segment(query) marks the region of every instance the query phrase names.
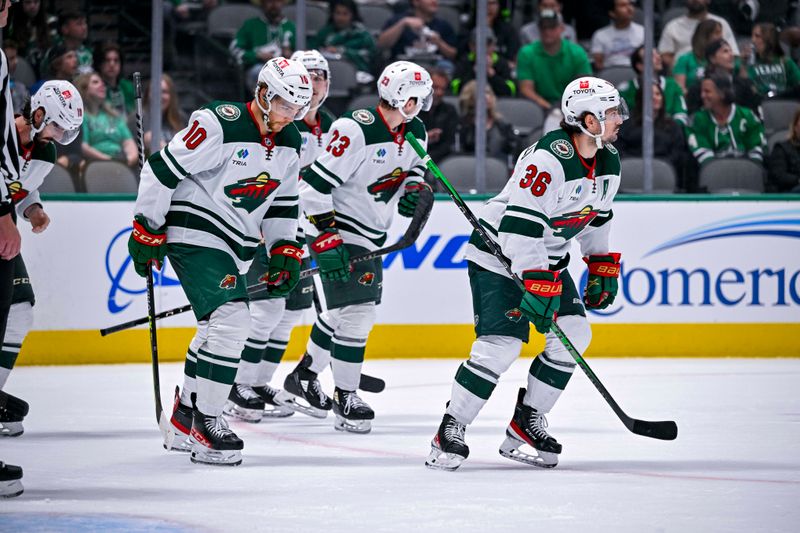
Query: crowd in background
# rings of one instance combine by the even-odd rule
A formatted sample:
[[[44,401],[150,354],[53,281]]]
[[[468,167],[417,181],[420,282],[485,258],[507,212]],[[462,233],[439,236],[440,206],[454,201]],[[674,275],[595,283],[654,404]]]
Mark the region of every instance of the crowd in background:
[[[658,13],[653,61],[654,154],[674,167],[680,191],[703,192],[697,178],[701,167],[717,157],[748,158],[765,168],[765,189],[770,192],[800,191],[800,112],[787,117],[777,133],[765,130],[763,107],[768,100],[797,100],[800,96],[800,71],[795,61],[800,45],[797,5],[791,1],[677,0],[659,3],[683,10],[666,20],[666,11]],[[623,157],[641,157],[644,33],[639,6],[630,0],[516,2],[512,0],[487,0],[489,28],[486,33],[487,155],[512,163],[517,153],[561,122],[560,99],[565,86],[577,76],[606,74],[611,69],[629,69],[630,77],[616,83],[632,111],[616,145]],[[328,59],[352,63],[364,93],[374,87],[374,75],[390,60],[409,59],[429,68],[435,84],[433,109],[421,115],[429,131],[429,149],[435,160],[474,150],[476,36],[474,2],[420,0],[392,2],[393,13],[380,28],[366,28],[359,14],[365,3],[348,0],[321,2],[329,14],[326,24],[309,34],[306,47],[320,50]],[[59,154],[58,162],[78,176],[91,161],[114,160],[135,168],[138,159],[133,137],[134,94],[119,44],[91,39],[86,13],[73,9],[47,13],[42,0],[23,0],[12,7],[10,23],[2,43],[13,69],[22,59],[36,80],[28,87],[15,76],[12,88],[15,109],[20,112],[27,98],[47,79],[70,79],[81,92],[87,110],[81,137]],[[240,67],[248,88],[254,87],[259,68],[271,57],[290,54],[296,47],[295,22],[285,17],[286,0],[252,0],[262,13],[244,21],[229,44],[230,56]],[[215,0],[173,0],[165,2],[166,65],[175,64],[176,39],[183,39],[182,26],[188,20],[206,20],[218,6],[238,2]],[[190,109],[182,109],[173,78],[165,74],[161,84],[161,144],[182,128]],[[544,122],[532,131],[521,132],[513,117],[503,117],[496,103],[505,97],[528,100],[541,109]],[[444,6],[461,12],[457,21],[439,15]],[[143,117],[148,147],[152,117]]]

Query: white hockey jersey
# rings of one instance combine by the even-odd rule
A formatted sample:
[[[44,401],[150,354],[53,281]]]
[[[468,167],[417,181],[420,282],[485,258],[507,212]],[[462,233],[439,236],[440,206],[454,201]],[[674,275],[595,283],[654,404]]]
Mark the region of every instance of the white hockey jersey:
[[[620,185],[620,159],[617,151],[610,143],[596,153],[593,171],[586,167],[592,163],[581,161],[567,133],[559,129],[548,133],[520,155],[511,178],[502,191],[488,202],[480,213],[480,222],[500,245],[504,255],[511,261],[512,271],[520,276],[524,270],[561,269],[566,267],[572,238],[577,238],[583,255],[609,253],[609,222],[613,216],[611,205]],[[466,259],[486,269],[508,277],[500,261],[491,254],[477,233],[473,232],[467,248]]]
[[[46,143],[35,142],[29,151],[19,147],[19,179],[8,183],[8,188],[11,201],[15,204],[17,215],[24,218],[24,211],[33,204],[42,204],[38,190],[46,177],[51,171],[55,163],[57,155],[55,143],[51,141]]]
[[[251,103],[215,102],[193,113],[186,128],[176,134],[166,147],[151,156],[143,168],[135,212],[144,215],[154,229],[167,225],[167,241],[221,250],[230,254],[242,274],[246,272],[262,236],[268,249],[279,239],[295,239],[299,211],[298,187],[300,136],[295,124],[289,124],[279,133],[262,137],[255,114],[250,111]]]
[[[373,250],[383,246],[405,184],[410,181],[423,181],[425,166],[403,135],[411,131],[425,148],[427,144],[427,135],[423,123],[417,118],[402,126],[398,132],[391,132],[376,107],[347,112],[332,124],[329,142],[324,151],[304,173],[300,184],[301,206],[307,216],[335,211],[335,223],[345,242]]]
[[[301,170],[311,165],[324,150],[328,143],[330,128],[335,119],[325,108],[318,108],[318,120],[315,125],[310,126],[303,120],[294,121],[301,135],[300,166]]]

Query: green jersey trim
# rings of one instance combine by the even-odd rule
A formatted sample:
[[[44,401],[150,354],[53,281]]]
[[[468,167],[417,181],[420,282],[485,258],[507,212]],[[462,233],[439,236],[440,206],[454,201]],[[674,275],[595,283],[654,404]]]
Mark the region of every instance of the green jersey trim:
[[[223,227],[243,241],[258,244],[260,239],[248,236],[243,233],[232,226],[218,215],[212,211],[201,206],[185,201],[173,201],[171,206],[187,208],[193,209],[201,212],[217,224]],[[181,213],[185,213],[185,211],[181,211]]]
[[[541,223],[531,220],[517,217],[506,214],[501,220],[499,228],[499,232],[504,233],[509,233],[518,234],[527,237],[538,238],[542,238],[544,234],[544,227]]]
[[[538,211],[520,206],[512,205],[508,205],[506,208],[506,212],[515,212],[536,217],[540,219],[546,224],[550,227],[550,219],[544,214]]]
[[[337,222],[341,219],[347,223],[362,230],[362,233],[365,232],[371,233],[374,236],[371,238],[385,238],[385,232],[372,228],[360,222],[356,219],[350,216],[344,214],[340,212],[336,212],[335,215]]]
[[[168,145],[164,147],[163,152],[179,173],[184,177],[188,176],[189,174],[177,161],[170,151]]]
[[[180,227],[194,230],[209,234],[222,240],[239,259],[243,261],[250,261],[254,256],[257,250],[258,242],[249,245],[240,243],[233,239],[210,220],[198,214],[186,211],[169,211],[166,218],[167,226],[176,227]]]
[[[171,169],[167,164],[162,155],[162,151],[160,151],[153,154],[149,159],[150,166],[159,182],[166,187],[174,190],[181,180]]]
[[[276,218],[280,218],[295,219],[299,218],[299,207],[297,204],[284,206],[280,205],[276,205],[272,204],[265,215],[265,219]]]

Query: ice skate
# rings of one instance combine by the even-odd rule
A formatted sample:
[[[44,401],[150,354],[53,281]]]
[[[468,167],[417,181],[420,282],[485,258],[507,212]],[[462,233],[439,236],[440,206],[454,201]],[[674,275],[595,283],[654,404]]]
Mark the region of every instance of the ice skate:
[[[455,471],[469,455],[469,448],[466,444],[464,438],[466,425],[459,423],[455,418],[448,414],[445,414],[437,432],[434,437],[431,443],[431,451],[425,463],[429,468],[451,471]]]
[[[333,403],[333,410],[336,416],[336,420],[334,426],[336,430],[362,434],[370,433],[371,429],[371,420],[374,419],[374,411],[359,397],[355,391],[344,391],[337,387],[334,392]]]
[[[253,387],[253,391],[264,401],[264,405],[263,416],[267,418],[285,418],[293,415],[296,410],[290,405],[294,403],[294,398],[284,390],[274,388],[268,385]]]
[[[191,462],[196,463],[214,465],[235,466],[241,464],[242,460],[241,450],[243,449],[243,442],[228,426],[223,416],[214,417],[205,415],[195,408],[193,412],[193,421],[190,436],[191,446]]]
[[[24,418],[28,413],[29,409],[28,403],[21,399],[0,390],[0,436],[7,437],[15,437],[23,434],[24,430],[22,422]]]
[[[180,401],[180,397],[176,388],[176,395],[173,409],[173,413],[170,419],[170,433],[163,447],[169,451],[191,452],[191,444],[189,440],[193,418],[193,410],[191,406],[183,405]]]
[[[225,414],[250,423],[258,423],[262,418],[265,406],[264,400],[256,392],[252,386],[234,383],[224,408]]]
[[[22,494],[24,490],[21,480],[23,473],[22,468],[18,466],[10,465],[0,462],[0,497],[5,498],[10,498],[18,496]]]
[[[544,468],[554,468],[558,462],[558,455],[562,450],[562,446],[551,436],[546,432],[547,422],[543,414],[538,413],[535,409],[522,403],[526,389],[520,388],[513,418],[506,430],[506,440],[500,445],[499,453],[504,457],[527,464]],[[533,450],[533,455],[519,448],[525,445]]]
[[[325,419],[332,406],[331,399],[323,392],[316,373],[307,368],[311,365],[311,358],[306,354],[295,369],[285,378],[284,385],[285,391],[294,396],[293,402],[285,404],[296,411],[315,418]]]

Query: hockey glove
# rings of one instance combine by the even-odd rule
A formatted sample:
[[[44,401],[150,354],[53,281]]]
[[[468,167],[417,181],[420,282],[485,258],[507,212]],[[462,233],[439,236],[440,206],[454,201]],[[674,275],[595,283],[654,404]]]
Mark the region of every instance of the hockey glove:
[[[133,229],[128,242],[129,253],[133,261],[136,272],[142,277],[146,277],[148,264],[153,263],[156,269],[160,269],[167,251],[167,242],[166,233],[162,230],[152,230],[143,215],[136,215],[133,224]]]
[[[314,241],[311,245],[311,249],[315,252],[317,264],[319,265],[321,278],[326,281],[347,281],[350,275],[349,256],[349,252],[345,247],[342,238],[337,229],[333,228],[326,228]]]
[[[559,309],[562,290],[562,282],[558,278],[558,272],[546,270],[529,270],[524,272],[522,276],[526,291],[523,295],[520,309],[526,317],[534,326],[538,332],[546,335],[550,330],[555,312]]]
[[[403,196],[399,199],[398,210],[399,214],[406,217],[413,217],[419,198],[420,191],[424,189],[431,190],[430,186],[426,183],[422,182],[410,182],[406,184]]]
[[[270,251],[270,255],[267,278],[267,283],[270,295],[280,297],[288,295],[298,283],[303,252],[298,242],[293,241],[281,240],[274,244]]]
[[[584,303],[587,308],[594,309],[605,309],[613,303],[618,290],[618,278],[620,271],[620,253],[610,253],[605,255],[591,255],[584,258],[589,270],[588,280],[584,293]]]

